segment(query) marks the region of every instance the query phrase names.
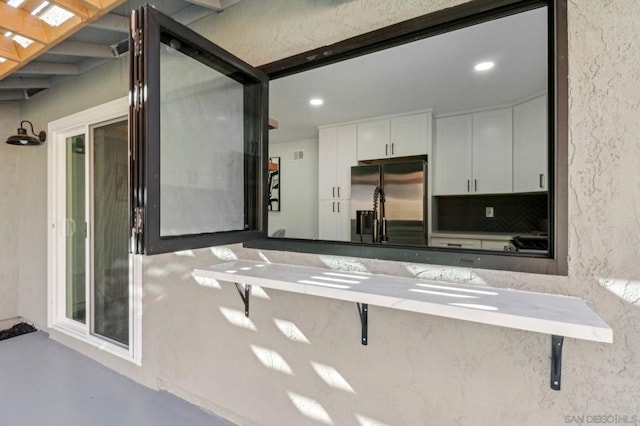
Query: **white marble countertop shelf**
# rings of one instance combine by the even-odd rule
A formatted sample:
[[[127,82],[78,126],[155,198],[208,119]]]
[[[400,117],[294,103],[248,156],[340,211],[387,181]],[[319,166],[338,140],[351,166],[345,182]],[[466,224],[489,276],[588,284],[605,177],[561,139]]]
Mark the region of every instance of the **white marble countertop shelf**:
[[[602,320],[579,298],[567,296],[497,288],[380,275],[338,271],[316,268],[248,261],[235,261],[194,270],[194,276],[316,296],[336,299],[468,321],[592,341],[612,343],[613,337],[612,329]]]

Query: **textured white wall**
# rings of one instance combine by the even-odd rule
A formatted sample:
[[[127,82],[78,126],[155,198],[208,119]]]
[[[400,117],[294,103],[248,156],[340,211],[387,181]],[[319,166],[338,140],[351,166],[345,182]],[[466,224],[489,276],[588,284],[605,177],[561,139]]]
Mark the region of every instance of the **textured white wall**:
[[[18,104],[0,104],[0,320],[16,317],[18,313],[18,297],[19,293],[18,272],[18,240],[17,225],[18,221],[17,182],[17,174],[18,154],[19,150],[30,149],[35,147],[21,147],[4,144],[7,137],[16,133],[19,123]]]
[[[195,251],[192,256],[163,255],[146,258],[144,274],[143,365],[140,369],[59,335],[59,339],[149,386],[163,388],[243,424],[318,424],[308,413],[329,417],[332,424],[474,424],[565,424],[568,416],[612,414],[640,416],[640,263],[637,259],[640,245],[640,119],[640,45],[638,41],[640,10],[635,0],[574,0],[569,3],[570,126],[569,193],[569,277],[561,277],[365,260],[347,260],[321,256],[247,250],[237,246]],[[252,298],[252,329],[235,326],[224,317],[242,308],[239,298],[231,284],[218,289],[199,286],[191,276],[192,268],[234,258],[260,259],[263,255],[271,261],[330,267],[341,266],[405,276],[421,273],[423,277],[581,296],[614,330],[614,343],[609,345],[565,339],[563,363],[563,389],[559,392],[549,390],[549,362],[550,340],[548,336],[373,307],[370,311],[370,345],[359,345],[359,322],[354,304],[269,290],[269,299]],[[323,1],[317,0],[284,0],[270,3],[247,0],[197,24],[197,29],[252,64],[265,63],[454,4],[457,0],[391,2],[384,0]],[[118,65],[110,65],[68,87],[67,93],[75,93],[74,108],[98,104],[106,98],[102,85],[94,96],[86,83],[88,79],[119,88]],[[57,99],[70,100],[69,94],[52,89],[22,106],[38,117],[52,119]],[[328,385],[315,371],[318,364],[335,368],[352,390]],[[293,322],[311,343],[293,342],[276,327],[275,319]],[[43,283],[29,312],[41,317],[39,301],[46,295]],[[264,367],[255,354],[268,349],[271,368]],[[32,226],[45,227],[39,218]],[[32,196],[39,197],[40,191],[34,188]],[[288,371],[276,353],[288,364]]]

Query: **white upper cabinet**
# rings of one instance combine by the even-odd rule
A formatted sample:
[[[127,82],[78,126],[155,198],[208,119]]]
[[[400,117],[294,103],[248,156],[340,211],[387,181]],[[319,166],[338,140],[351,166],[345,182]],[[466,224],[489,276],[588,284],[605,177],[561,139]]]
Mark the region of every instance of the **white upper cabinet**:
[[[390,150],[390,120],[387,119],[372,121],[358,124],[357,131],[357,160],[367,160],[385,158],[389,156]]]
[[[548,164],[547,160],[548,152],[547,98],[545,94],[544,95],[515,106],[513,110],[513,165],[514,172],[513,179],[514,192],[525,192],[548,191]]]
[[[422,113],[364,122],[358,124],[357,158],[359,161],[419,155],[428,155],[431,142],[431,112]]]
[[[491,194],[512,192],[512,112],[511,108],[493,110],[436,119],[436,132],[434,148],[434,195]]]
[[[473,114],[473,151],[472,155],[473,173],[472,192],[485,194],[506,193],[513,192],[512,179],[513,162],[512,155],[512,108],[497,109]]]
[[[398,117],[391,119],[390,127],[391,135],[390,155],[396,157],[401,157],[419,155],[428,155],[429,147],[431,143],[431,113],[421,113],[402,117]]]
[[[349,199],[351,182],[350,170],[352,166],[357,165],[356,152],[356,142],[357,126],[355,124],[332,127],[328,127],[319,129],[319,199]]]
[[[432,164],[434,175],[434,195],[457,195],[470,193],[472,174],[472,114],[462,115],[435,119],[435,128],[434,160]]]

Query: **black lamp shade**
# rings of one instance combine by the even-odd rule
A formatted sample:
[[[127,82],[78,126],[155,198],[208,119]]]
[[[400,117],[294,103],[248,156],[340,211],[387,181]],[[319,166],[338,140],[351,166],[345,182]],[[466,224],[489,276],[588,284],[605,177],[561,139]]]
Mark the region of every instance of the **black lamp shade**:
[[[46,139],[46,132],[42,131],[37,136],[28,135],[26,129],[21,127],[17,129],[17,134],[9,137],[6,142],[7,144],[18,145],[39,145],[43,143]]]

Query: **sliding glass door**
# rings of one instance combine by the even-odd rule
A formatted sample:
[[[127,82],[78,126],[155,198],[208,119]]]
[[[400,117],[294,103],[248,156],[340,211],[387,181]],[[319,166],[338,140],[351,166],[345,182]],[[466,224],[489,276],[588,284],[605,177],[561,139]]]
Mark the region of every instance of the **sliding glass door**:
[[[76,331],[99,337],[121,347],[128,347],[130,340],[130,291],[132,279],[132,261],[129,252],[129,198],[128,155],[128,121],[124,116],[112,120],[86,125],[71,131],[60,139],[60,150],[64,149],[64,173],[59,175],[58,187],[64,187],[64,210],[63,233],[58,234],[64,245],[64,285],[60,286],[61,315]]]
[[[93,306],[93,333],[127,346],[129,334],[129,293],[130,265],[128,247],[129,238],[128,181],[128,128],[126,119],[91,127],[91,191],[91,247],[92,271],[90,284]]]

